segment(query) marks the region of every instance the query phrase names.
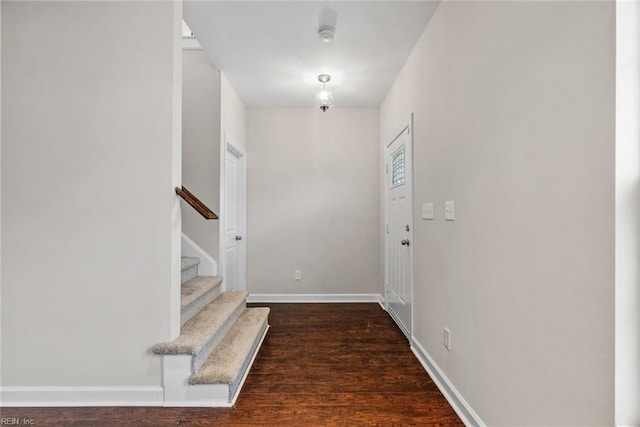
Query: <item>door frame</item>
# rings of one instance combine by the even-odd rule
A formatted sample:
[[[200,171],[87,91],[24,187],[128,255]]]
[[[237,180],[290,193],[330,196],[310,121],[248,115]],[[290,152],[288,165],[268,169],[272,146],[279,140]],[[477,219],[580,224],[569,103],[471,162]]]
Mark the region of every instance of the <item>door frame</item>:
[[[414,167],[413,157],[414,135],[414,114],[410,113],[409,118],[400,125],[400,127],[385,140],[384,149],[383,171],[384,193],[384,253],[384,307],[394,320],[400,329],[411,342],[413,340],[414,318],[414,240]],[[409,133],[409,137],[408,146],[404,149],[410,152],[410,160],[411,172],[409,176],[408,188],[407,192],[409,200],[409,239],[411,244],[409,246],[409,261],[410,279],[411,311],[410,330],[405,330],[399,321],[389,309],[389,292],[390,288],[389,277],[389,207],[388,203],[389,191],[388,180],[389,166],[387,162],[390,146],[408,129]]]
[[[227,153],[230,152],[238,157],[240,170],[239,184],[240,194],[239,210],[240,214],[239,228],[242,239],[239,243],[238,248],[238,259],[239,267],[238,282],[235,290],[247,292],[247,229],[246,225],[247,213],[247,153],[242,147],[235,143],[233,138],[225,131],[224,138],[224,143],[222,144],[220,168],[221,172],[220,210],[219,247],[220,260],[219,265],[219,275],[223,277],[222,286],[223,290],[229,290],[224,280],[225,259],[226,199],[226,172]]]

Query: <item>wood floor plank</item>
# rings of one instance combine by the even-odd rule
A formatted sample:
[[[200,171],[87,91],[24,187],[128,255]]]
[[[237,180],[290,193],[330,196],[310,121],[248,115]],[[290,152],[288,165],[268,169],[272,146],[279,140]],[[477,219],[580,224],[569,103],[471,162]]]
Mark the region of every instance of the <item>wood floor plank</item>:
[[[33,425],[42,426],[188,426],[366,426],[370,425],[387,426],[410,425],[433,426],[462,426],[462,423],[410,350],[409,343],[390,318],[377,304],[267,304],[271,307],[270,322],[271,327],[234,408],[142,408],[138,407],[84,408],[2,408],[2,417],[19,417],[33,420]]]

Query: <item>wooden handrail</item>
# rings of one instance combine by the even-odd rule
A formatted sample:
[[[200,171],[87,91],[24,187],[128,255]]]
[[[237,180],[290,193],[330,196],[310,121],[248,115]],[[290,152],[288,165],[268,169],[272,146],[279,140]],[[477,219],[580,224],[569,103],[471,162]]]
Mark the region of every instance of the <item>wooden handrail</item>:
[[[178,187],[175,188],[176,193],[207,220],[218,219],[218,216],[184,186],[182,188]]]

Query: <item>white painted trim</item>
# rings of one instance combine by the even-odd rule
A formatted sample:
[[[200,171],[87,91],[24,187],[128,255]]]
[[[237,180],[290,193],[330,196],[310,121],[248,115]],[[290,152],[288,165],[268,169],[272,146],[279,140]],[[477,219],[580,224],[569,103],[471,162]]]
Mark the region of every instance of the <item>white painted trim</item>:
[[[246,224],[247,212],[247,174],[248,170],[247,153],[243,148],[234,142],[234,138],[227,132],[224,132],[221,146],[220,165],[220,195],[219,242],[219,274],[224,276],[225,257],[226,201],[226,168],[227,152],[231,151],[238,157],[241,164],[243,175],[240,184],[243,194],[243,206],[241,209],[241,227],[243,239],[240,242],[240,252],[241,273],[238,282],[240,284],[236,290],[247,291],[247,228]],[[227,287],[228,283],[223,281],[222,288],[225,291],[231,290]]]
[[[1,179],[2,173],[1,172],[2,142],[1,137],[2,119],[1,121],[2,114],[1,101],[0,104],[0,193],[2,187],[1,183]],[[2,245],[0,244],[0,301],[2,301],[2,259],[3,261],[2,252]],[[2,241],[2,222],[1,218],[2,214],[2,198],[0,194],[0,243]],[[2,365],[2,340],[0,337],[0,368]],[[1,303],[0,305],[0,331],[2,331],[2,324],[1,307]],[[0,82],[2,81],[1,77],[2,71],[1,73],[2,68],[1,63],[2,63],[1,54],[0,56]],[[1,17],[1,6],[0,9],[0,22],[2,22]],[[0,372],[0,384],[2,383],[1,378],[2,374]],[[0,86],[0,99],[2,99],[1,96],[1,83]],[[2,401],[0,393],[0,402]]]
[[[166,189],[167,197],[171,197],[171,214],[166,225],[167,229],[170,233],[171,244],[170,251],[170,281],[168,289],[161,289],[160,291],[169,293],[167,300],[168,302],[169,324],[167,340],[171,341],[179,336],[181,323],[180,313],[181,307],[181,263],[180,259],[182,220],[180,199],[172,189],[181,187],[182,173],[182,57],[181,40],[183,15],[182,14],[182,2],[173,2],[173,43],[172,50],[173,54],[172,105],[172,132],[171,155],[171,187]]]
[[[99,406],[163,406],[163,388],[159,386],[121,386],[99,387],[66,387],[44,386],[17,386],[15,387],[0,387],[0,407],[76,407]]]
[[[215,384],[189,385],[189,378],[192,373],[192,355],[163,355],[162,360],[164,395],[164,401],[163,406],[168,407],[226,407],[231,406],[229,402],[229,386],[225,384]]]
[[[237,290],[246,292],[248,288],[247,285],[247,244],[247,200],[248,196],[247,189],[248,169],[247,152],[241,147],[234,142],[233,138],[228,138],[227,134],[226,146],[226,150],[232,152],[239,160],[241,167],[241,175],[239,184],[241,196],[240,205],[240,233],[243,237],[239,244],[239,255],[240,273],[238,279]]]
[[[414,138],[415,131],[414,122],[414,113],[412,112],[409,117],[408,122],[410,137],[411,166],[410,187],[409,193],[411,198],[410,203],[409,219],[411,228],[409,237],[411,244],[409,249],[410,251],[410,275],[411,297],[411,325],[407,336],[412,342],[415,322],[415,303],[414,280],[414,258],[415,236],[415,220],[414,216],[415,200],[415,196],[414,192],[415,186],[414,147],[415,143]]]
[[[237,388],[234,395],[230,398],[230,405],[235,406],[237,399],[249,373],[258,354],[269,329],[271,325],[267,324],[260,338],[255,350],[247,367],[245,370]]]
[[[250,294],[247,298],[247,303],[361,303],[380,303],[382,298],[380,294]]]
[[[402,124],[398,127],[396,131],[391,134],[389,138],[386,139],[385,145],[385,149],[388,149],[398,137],[402,135],[409,126],[411,134],[413,134],[413,113],[410,113],[410,118],[407,120],[402,122]],[[411,139],[413,140],[413,136]]]
[[[222,140],[220,146],[220,170],[219,213],[218,226],[219,224],[219,233],[218,270],[218,274],[224,277],[225,261],[225,243],[226,209],[226,196],[225,192],[226,186],[226,155],[227,151],[226,147],[227,133],[222,131],[221,136]],[[222,291],[227,291],[226,283],[223,281],[221,288]]]
[[[386,309],[387,312],[394,321],[398,327],[408,340],[411,341],[412,337],[412,333],[405,326],[393,310]]]
[[[410,113],[409,118],[401,124],[399,128],[384,142],[383,159],[383,168],[382,172],[383,180],[383,193],[384,199],[383,203],[384,225],[383,233],[384,237],[384,309],[389,313],[406,337],[410,340],[413,338],[413,326],[415,322],[413,273],[414,269],[414,238],[415,220],[413,212],[414,208],[414,179],[415,175],[413,162],[414,154],[414,113]],[[389,309],[389,305],[387,297],[389,294],[389,251],[388,228],[389,224],[388,197],[389,190],[388,185],[388,176],[387,165],[388,151],[391,146],[408,128],[409,134],[409,157],[411,162],[410,167],[411,173],[408,182],[407,180],[410,207],[409,210],[409,222],[410,228],[409,235],[409,239],[411,243],[409,247],[409,259],[411,298],[411,307],[410,324],[408,329],[402,325],[399,318]]]
[[[162,355],[162,364],[164,393],[163,397],[164,402],[161,406],[170,407],[230,407],[234,405],[242,388],[269,329],[268,323],[259,339],[255,350],[233,396],[230,396],[230,389],[228,384],[202,384],[192,385],[188,382],[192,372],[192,355]]]
[[[486,427],[486,425],[479,416],[453,385],[426,350],[414,337],[411,341],[411,349],[418,360],[445,397],[454,410],[466,426]]]
[[[203,48],[195,37],[182,37],[182,49],[185,50],[203,50]]]
[[[200,263],[198,266],[198,275],[203,276],[217,276],[218,266],[216,260],[214,259],[192,240],[186,234],[182,233],[181,240],[181,250],[182,256],[191,257],[196,257],[200,259]]]
[[[618,426],[640,426],[640,301],[638,297],[640,278],[638,263],[640,256],[638,237],[640,233],[640,197],[638,178],[640,174],[640,91],[640,1],[618,1],[616,3],[616,61],[615,74],[616,90],[615,103],[615,246],[614,303],[615,323],[614,424]]]
[[[388,311],[386,301],[383,295],[378,295],[378,303],[384,311]]]

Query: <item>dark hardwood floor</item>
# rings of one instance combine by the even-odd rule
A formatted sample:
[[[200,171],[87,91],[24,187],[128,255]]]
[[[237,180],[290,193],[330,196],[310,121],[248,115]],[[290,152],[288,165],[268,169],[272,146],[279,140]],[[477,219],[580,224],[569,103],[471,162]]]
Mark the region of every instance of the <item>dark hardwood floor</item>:
[[[270,330],[234,408],[151,408],[129,407],[89,408],[2,408],[2,417],[30,418],[37,426],[135,426],[290,425],[310,426],[329,425],[386,425],[459,426],[463,424],[411,352],[407,341],[387,314],[376,304],[268,304],[272,309],[270,316]]]

